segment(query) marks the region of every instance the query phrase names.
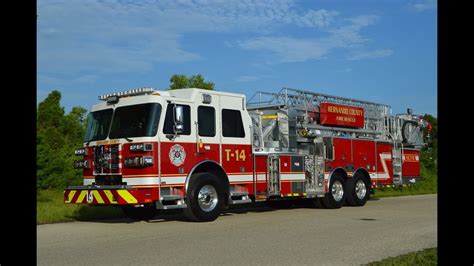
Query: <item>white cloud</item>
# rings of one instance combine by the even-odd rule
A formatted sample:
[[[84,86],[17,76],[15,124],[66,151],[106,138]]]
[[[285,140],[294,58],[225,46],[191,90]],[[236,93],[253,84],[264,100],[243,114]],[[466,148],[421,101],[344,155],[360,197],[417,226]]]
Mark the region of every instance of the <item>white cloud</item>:
[[[259,37],[240,42],[239,44],[243,49],[254,50],[266,50],[275,54],[279,62],[303,62],[310,59],[318,59],[325,55],[330,47],[329,46],[331,45],[325,42],[311,39],[302,39],[287,37]]]
[[[438,8],[437,7],[437,0],[421,0],[423,1],[418,1],[415,3],[411,4],[411,6],[415,11],[420,12],[421,12]]]
[[[38,72],[69,73],[73,71],[106,72],[146,72],[151,70],[156,63],[167,62],[185,62],[203,58],[190,48],[183,48],[183,35],[192,32],[216,32],[243,31],[257,33],[267,32],[277,27],[292,24],[300,27],[323,28],[330,26],[339,13],[323,9],[317,10],[296,11],[294,0],[267,1],[251,0],[237,1],[217,0],[213,1],[197,0],[123,1],[60,1],[40,0],[38,4]]]
[[[311,27],[315,27],[322,28],[328,26],[332,23],[333,23],[334,19],[338,14],[338,12],[334,11],[329,11],[324,9],[316,11],[312,10],[308,11],[305,15],[299,17],[295,17],[295,22],[297,25]]]
[[[335,28],[327,29],[328,36],[321,38],[302,38],[273,36],[267,37],[257,37],[238,42],[241,48],[249,50],[257,50],[268,51],[276,57],[278,62],[282,63],[289,62],[303,62],[308,60],[321,59],[325,57],[330,51],[336,48],[346,48],[360,45],[368,40],[360,36],[360,30],[374,23],[378,20],[378,16],[372,15],[365,15],[347,19],[349,24]]]
[[[350,60],[358,60],[369,59],[380,58],[389,56],[393,54],[393,50],[389,49],[379,49],[381,50],[367,51],[361,51],[354,53],[347,58]]]

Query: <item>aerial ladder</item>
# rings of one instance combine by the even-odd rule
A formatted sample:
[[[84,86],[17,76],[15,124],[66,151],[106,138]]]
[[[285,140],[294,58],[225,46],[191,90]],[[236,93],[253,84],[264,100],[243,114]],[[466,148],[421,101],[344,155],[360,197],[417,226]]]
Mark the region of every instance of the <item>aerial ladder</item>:
[[[423,129],[427,124],[421,116],[413,115],[410,109],[404,114],[393,115],[389,105],[308,91],[284,87],[278,92],[274,93],[258,91],[249,99],[247,106],[253,122],[253,147],[255,153],[295,153],[309,149],[304,147],[310,143],[324,142],[326,137],[334,137],[339,136],[389,142],[393,144],[392,157],[394,181],[395,185],[402,185],[402,160],[403,148],[409,147],[414,148],[424,147],[423,136]],[[326,103],[363,108],[364,120],[362,127],[354,127],[322,124],[320,118],[321,106]]]

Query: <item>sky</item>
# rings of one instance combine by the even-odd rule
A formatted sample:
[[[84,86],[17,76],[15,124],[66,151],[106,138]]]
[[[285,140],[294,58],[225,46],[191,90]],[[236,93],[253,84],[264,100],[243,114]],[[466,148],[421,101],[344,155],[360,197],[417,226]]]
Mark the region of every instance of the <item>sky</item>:
[[[392,114],[405,113],[407,107],[412,108],[415,113],[437,115],[437,2],[433,0],[360,0],[356,1],[330,0],[309,1],[297,0],[214,0],[107,1],[103,0],[37,0],[37,103],[41,102],[52,90],[59,90],[62,95],[61,103],[68,113],[74,105],[88,109],[98,102],[99,95],[141,87],[151,87],[164,91],[170,84],[169,79],[173,74],[202,75],[206,80],[215,82],[215,90],[245,94],[249,98],[257,91],[276,92],[286,87],[392,105]]]

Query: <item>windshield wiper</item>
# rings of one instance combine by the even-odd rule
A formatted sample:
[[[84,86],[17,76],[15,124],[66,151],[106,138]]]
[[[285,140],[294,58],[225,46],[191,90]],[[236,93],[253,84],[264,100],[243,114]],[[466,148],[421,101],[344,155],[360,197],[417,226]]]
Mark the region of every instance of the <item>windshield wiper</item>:
[[[130,142],[134,141],[133,140],[127,137],[125,137],[123,138]]]

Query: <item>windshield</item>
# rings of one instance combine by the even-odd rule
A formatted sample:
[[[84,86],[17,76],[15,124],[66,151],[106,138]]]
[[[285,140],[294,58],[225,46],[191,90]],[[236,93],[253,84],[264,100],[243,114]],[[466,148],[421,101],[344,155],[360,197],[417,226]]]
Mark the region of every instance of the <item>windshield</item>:
[[[128,137],[132,137],[155,136],[157,132],[159,119],[161,112],[161,105],[157,103],[149,103],[147,104],[143,104],[120,107],[116,108],[115,111],[109,136],[110,139]]]
[[[156,136],[158,124],[161,112],[161,105],[157,103],[149,103],[147,104],[143,104],[120,107],[116,108],[114,113],[113,109],[108,109],[92,112],[88,114],[86,132],[84,140],[85,141],[105,140],[108,135],[110,139],[116,138],[131,137]]]
[[[113,109],[108,109],[89,113],[87,119],[87,123],[86,132],[84,140],[85,141],[103,140],[107,137],[113,112]]]

